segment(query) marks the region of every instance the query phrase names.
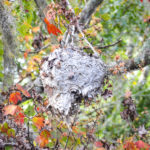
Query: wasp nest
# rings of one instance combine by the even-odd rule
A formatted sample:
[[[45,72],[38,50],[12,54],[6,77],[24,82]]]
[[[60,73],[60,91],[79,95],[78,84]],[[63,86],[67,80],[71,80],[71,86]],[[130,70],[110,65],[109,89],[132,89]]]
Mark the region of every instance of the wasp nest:
[[[100,89],[105,76],[106,71],[106,67],[100,58],[98,58],[90,56],[86,53],[82,52],[77,48],[71,47],[67,47],[69,48],[61,48],[57,49],[47,57],[43,58],[43,61],[42,61],[40,74],[44,88],[45,91],[48,96],[49,102],[49,103],[53,109],[60,111],[58,112],[66,115],[70,114],[74,106],[83,99],[87,100],[95,98],[97,95],[101,93]]]

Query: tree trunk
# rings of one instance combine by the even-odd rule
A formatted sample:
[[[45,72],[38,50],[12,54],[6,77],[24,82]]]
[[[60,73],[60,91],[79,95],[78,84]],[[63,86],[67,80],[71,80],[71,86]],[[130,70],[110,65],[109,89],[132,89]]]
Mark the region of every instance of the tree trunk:
[[[15,40],[15,36],[14,22],[13,18],[10,14],[5,8],[1,0],[0,2],[0,27],[2,34],[3,48],[4,52],[3,56],[4,60],[4,73],[3,86],[3,90],[6,91],[9,87],[13,85],[14,81],[14,76],[16,71],[15,56],[16,54],[17,56],[17,45]]]

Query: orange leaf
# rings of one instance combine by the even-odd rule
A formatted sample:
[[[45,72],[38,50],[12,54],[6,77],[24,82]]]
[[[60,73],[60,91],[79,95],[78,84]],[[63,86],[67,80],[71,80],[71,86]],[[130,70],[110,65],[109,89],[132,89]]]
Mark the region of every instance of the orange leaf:
[[[28,55],[28,53],[26,51],[24,54],[24,58],[26,59]]]
[[[26,97],[31,97],[31,96],[27,90],[23,89],[23,87],[21,85],[17,84],[16,85],[17,89],[21,91]]]
[[[57,36],[58,36],[58,33],[62,34],[61,33],[61,31],[54,25],[49,23],[49,22],[45,17],[44,20],[45,24],[46,22],[48,32],[50,33],[48,34],[53,34]]]
[[[50,136],[50,132],[47,130],[43,130],[40,134],[36,139],[37,143],[41,146],[39,147],[45,147],[46,145],[47,143],[48,145],[48,139]]]
[[[97,149],[95,150],[106,150],[106,149],[102,147]]]
[[[26,42],[29,42],[29,40],[33,40],[33,36],[31,35],[26,35],[24,38]]]
[[[40,130],[43,126],[44,128],[44,118],[42,117],[34,117],[32,120],[34,125]]]
[[[73,132],[77,134],[79,132],[77,130],[79,129],[75,126],[73,126],[72,129]]]
[[[47,25],[50,24],[47,18],[44,18],[44,21]]]
[[[124,145],[123,146],[125,150],[140,150],[136,147],[135,143],[134,143],[131,141],[126,141]]]
[[[140,149],[149,150],[150,146],[146,143],[145,144],[142,140],[138,140],[140,141],[135,142],[136,147]]]
[[[17,104],[19,100],[21,101],[22,100],[20,92],[14,92],[13,94],[12,92],[9,98],[9,102],[16,104]]]
[[[32,49],[27,49],[24,53],[24,58],[26,59],[28,55],[28,54],[31,50]]]
[[[3,108],[4,112],[4,116],[7,115],[14,115],[18,106],[16,105],[8,105]]]
[[[59,45],[52,45],[51,48],[51,52],[54,52],[55,49],[59,48]]]
[[[36,32],[40,31],[40,27],[38,25],[37,27],[33,27],[32,30],[34,33],[38,33]]]

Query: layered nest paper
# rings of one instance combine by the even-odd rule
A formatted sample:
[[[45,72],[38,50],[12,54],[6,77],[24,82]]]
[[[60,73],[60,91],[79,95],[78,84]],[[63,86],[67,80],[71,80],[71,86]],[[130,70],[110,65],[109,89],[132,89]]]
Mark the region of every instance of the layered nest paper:
[[[75,47],[68,47],[66,48],[61,48],[57,49],[47,57],[43,58],[41,65],[40,75],[44,88],[46,94],[47,94],[49,101],[50,106],[56,110],[60,113],[66,115],[70,114],[74,112],[74,109],[77,109],[78,104],[80,103],[82,99],[86,100],[90,100],[95,98],[98,94],[101,94],[101,88],[106,72],[106,67],[102,60],[93,56],[89,56],[87,53],[83,52],[82,51]]]

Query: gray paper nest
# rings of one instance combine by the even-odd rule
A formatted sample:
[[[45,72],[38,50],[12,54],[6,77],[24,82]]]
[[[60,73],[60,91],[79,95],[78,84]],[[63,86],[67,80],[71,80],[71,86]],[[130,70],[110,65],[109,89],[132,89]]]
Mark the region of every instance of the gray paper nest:
[[[106,67],[100,58],[93,57],[88,55],[87,53],[81,52],[82,51],[77,48],[73,47],[69,47],[67,48],[61,48],[57,49],[47,57],[43,58],[43,60],[41,66],[40,74],[44,88],[45,92],[48,96],[50,106],[56,110],[57,110],[62,114],[67,115],[73,112],[73,107],[84,98],[86,100],[95,98],[98,94],[102,94],[100,89],[105,76],[106,68]]]

